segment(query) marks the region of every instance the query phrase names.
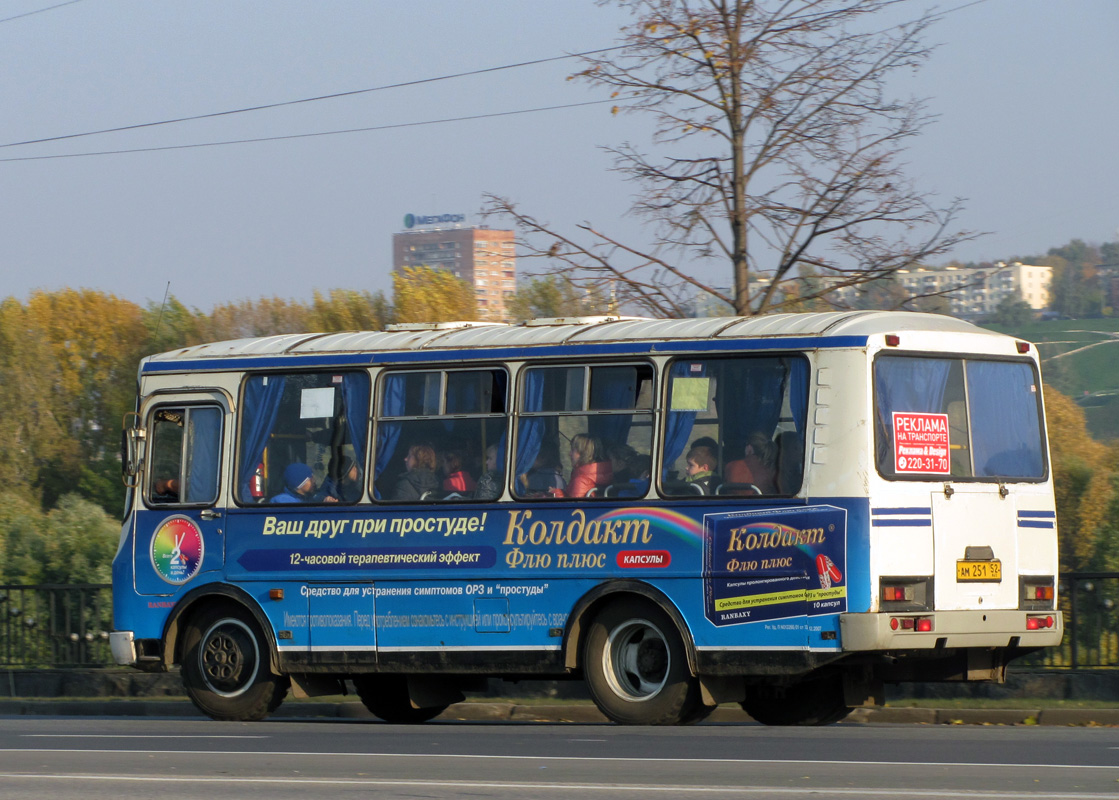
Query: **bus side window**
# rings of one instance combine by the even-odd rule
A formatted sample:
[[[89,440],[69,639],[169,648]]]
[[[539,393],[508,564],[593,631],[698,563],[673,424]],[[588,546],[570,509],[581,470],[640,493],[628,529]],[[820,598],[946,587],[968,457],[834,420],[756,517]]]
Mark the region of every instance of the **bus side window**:
[[[382,375],[378,402],[374,471],[374,497],[379,501],[427,503],[493,501],[501,497],[505,483],[508,377],[503,369],[397,371]]]
[[[737,356],[704,358],[683,357],[669,365],[669,387],[660,468],[660,489],[664,495],[685,497],[793,495],[800,491],[803,477],[808,398],[808,361],[802,357]]]
[[[209,505],[216,501],[218,492],[222,418],[222,410],[212,406],[158,408],[153,415],[151,426],[151,451],[147,499],[148,505]]]
[[[243,384],[235,488],[237,500],[243,504],[353,504],[363,497],[370,390],[369,375],[363,371],[343,370],[284,374],[251,373]]]
[[[644,497],[650,486],[654,388],[654,370],[650,364],[634,363],[530,368],[524,372],[518,411],[518,431],[514,461],[514,493],[518,498],[547,500],[561,498]]]

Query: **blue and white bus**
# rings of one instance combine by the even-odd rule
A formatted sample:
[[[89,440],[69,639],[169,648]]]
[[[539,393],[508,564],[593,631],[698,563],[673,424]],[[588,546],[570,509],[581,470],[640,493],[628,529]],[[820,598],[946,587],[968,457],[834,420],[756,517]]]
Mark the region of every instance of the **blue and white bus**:
[[[187,692],[202,711],[216,719],[256,720],[277,708],[290,689],[300,696],[341,692],[350,681],[372,714],[394,723],[429,720],[488,678],[582,678],[601,711],[620,724],[676,724],[700,720],[718,703],[735,702],[767,724],[820,724],[840,719],[855,706],[881,701],[883,683],[906,681],[1000,681],[1013,657],[1060,641],[1064,627],[1057,606],[1057,530],[1037,355],[1031,344],[951,318],[917,313],[853,312],[678,320],[607,317],[534,320],[520,325],[461,323],[395,326],[383,332],[277,336],[188,347],[142,361],[136,414],[123,439],[128,508],[114,565],[114,658],[154,672],[180,665]]]

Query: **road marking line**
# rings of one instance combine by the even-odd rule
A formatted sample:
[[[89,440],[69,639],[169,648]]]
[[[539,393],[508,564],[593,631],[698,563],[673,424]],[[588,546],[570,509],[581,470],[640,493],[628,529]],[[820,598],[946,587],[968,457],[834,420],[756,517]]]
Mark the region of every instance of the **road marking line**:
[[[227,776],[217,777],[159,776],[160,783],[186,783],[257,784],[349,786],[398,786],[465,789],[503,789],[525,791],[617,791],[706,794],[809,796],[832,795],[950,798],[961,798],[989,800],[1020,800],[1024,797],[1055,798],[1059,800],[1114,800],[1115,794],[1094,793],[1010,792],[964,790],[917,790],[906,788],[886,788],[816,787],[793,788],[765,786],[670,786],[639,784],[594,784],[590,783],[568,784],[513,782],[492,782],[371,779],[316,779],[281,777],[240,778]],[[151,776],[113,775],[46,775],[19,773],[0,773],[0,778],[34,780],[107,781],[151,782]]]
[[[126,739],[130,738],[149,739],[265,739],[272,738],[268,735],[152,735],[130,734],[44,734],[20,734],[24,738],[91,738],[102,739],[113,738]]]
[[[785,764],[820,766],[861,766],[978,768],[1119,770],[1119,765],[959,762],[859,761],[790,759],[683,758],[521,755],[337,752],[262,751],[222,751],[134,749],[44,748],[0,748],[0,753],[62,753],[168,755],[245,756],[316,756],[402,759],[413,758],[480,760],[512,760],[574,762],[619,762],[652,763],[678,762],[688,764],[729,764],[762,765]]]

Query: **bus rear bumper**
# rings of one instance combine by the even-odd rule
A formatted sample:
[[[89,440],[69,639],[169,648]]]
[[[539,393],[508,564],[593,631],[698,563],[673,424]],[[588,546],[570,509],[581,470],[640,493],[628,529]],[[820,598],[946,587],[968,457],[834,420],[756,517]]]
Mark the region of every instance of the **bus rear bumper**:
[[[110,647],[114,662],[118,665],[134,665],[137,661],[137,656],[133,631],[112,631],[109,635]]]
[[[1063,636],[1063,619],[1061,611],[1033,612],[1018,610],[958,610],[911,613],[852,613],[839,615],[842,651],[877,651],[946,648],[965,648],[1038,647],[1059,645]],[[1052,619],[1051,627],[1029,628],[1027,617]],[[931,621],[931,630],[918,630],[915,623],[912,628],[904,627],[906,619]]]

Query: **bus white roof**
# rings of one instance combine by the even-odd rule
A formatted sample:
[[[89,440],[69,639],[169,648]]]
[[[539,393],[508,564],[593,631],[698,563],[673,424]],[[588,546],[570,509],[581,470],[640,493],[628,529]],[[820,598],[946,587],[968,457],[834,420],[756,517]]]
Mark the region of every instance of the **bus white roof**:
[[[971,333],[1000,337],[1004,336],[950,316],[913,312],[849,311],[816,313],[792,313],[745,317],[654,319],[627,317],[574,317],[532,321],[521,324],[465,323],[407,326],[396,326],[386,331],[279,335],[202,344],[151,356],[149,360],[161,362],[183,360],[363,352],[389,352],[517,347],[557,344],[601,343],[659,340],[687,341],[720,340],[743,338],[796,338],[831,336],[863,336],[911,331]]]

